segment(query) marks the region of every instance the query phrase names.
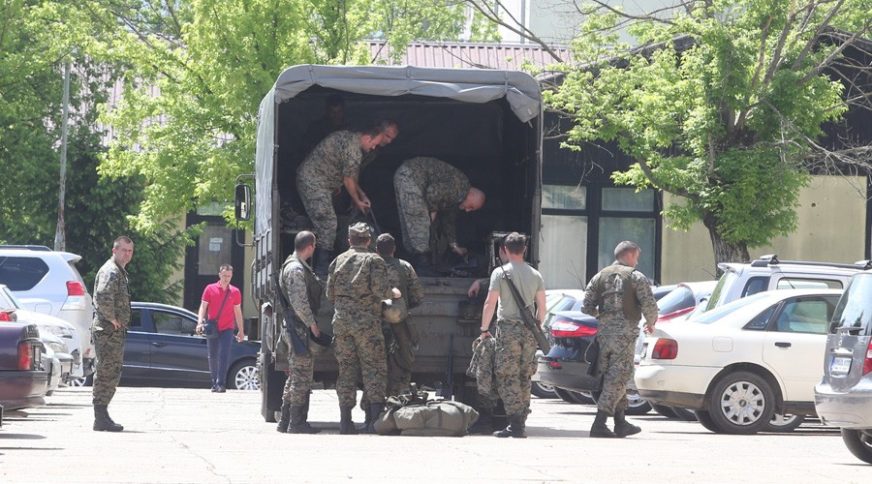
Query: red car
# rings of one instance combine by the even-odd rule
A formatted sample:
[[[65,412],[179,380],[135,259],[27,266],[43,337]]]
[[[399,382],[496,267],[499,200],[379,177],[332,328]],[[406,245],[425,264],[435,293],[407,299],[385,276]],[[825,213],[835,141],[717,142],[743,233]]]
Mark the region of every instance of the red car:
[[[0,316],[0,405],[5,411],[29,407],[45,405],[44,397],[47,390],[48,376],[42,361],[43,348],[36,325],[15,322],[9,313],[4,313],[7,317]]]

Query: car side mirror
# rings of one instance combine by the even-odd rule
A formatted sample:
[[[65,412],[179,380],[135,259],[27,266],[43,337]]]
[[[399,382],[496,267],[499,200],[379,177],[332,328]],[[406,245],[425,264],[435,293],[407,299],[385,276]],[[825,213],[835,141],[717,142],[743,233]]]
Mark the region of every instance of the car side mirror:
[[[235,216],[238,221],[246,221],[250,219],[250,213],[251,197],[250,188],[248,185],[240,183],[236,185],[235,192]]]

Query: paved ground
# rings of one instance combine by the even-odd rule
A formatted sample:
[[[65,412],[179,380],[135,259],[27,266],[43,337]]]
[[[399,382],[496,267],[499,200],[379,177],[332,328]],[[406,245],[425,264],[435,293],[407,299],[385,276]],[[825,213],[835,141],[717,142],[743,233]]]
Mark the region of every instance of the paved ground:
[[[211,393],[206,390],[140,388],[120,388],[111,408],[111,415],[129,430],[119,434],[93,432],[89,389],[60,390],[46,407],[8,416],[0,432],[0,483],[35,482],[116,483],[129,482],[182,483],[221,482],[457,482],[763,482],[872,482],[872,466],[863,465],[846,450],[837,432],[809,423],[790,435],[729,436],[711,434],[695,423],[669,421],[654,414],[634,419],[645,431],[625,440],[596,440],[586,437],[595,410],[591,407],[567,404],[557,400],[533,400],[533,413],[528,421],[530,438],[523,440],[478,436],[457,438],[338,436],[336,395],[333,391],[319,390],[313,394],[311,419],[326,431],[314,436],[282,435],[258,416],[259,394],[252,392]]]

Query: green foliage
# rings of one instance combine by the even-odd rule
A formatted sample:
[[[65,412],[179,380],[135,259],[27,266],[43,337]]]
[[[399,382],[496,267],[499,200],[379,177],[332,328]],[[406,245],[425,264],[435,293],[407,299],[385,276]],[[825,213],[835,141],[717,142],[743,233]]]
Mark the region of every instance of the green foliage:
[[[831,27],[848,29],[848,35],[868,29],[871,0],[847,0],[843,2],[802,2],[791,0],[719,0],[694,3],[665,21],[650,18],[634,21],[628,31],[639,44],[651,44],[654,48],[630,49],[617,34],[617,26],[626,19],[619,13],[592,9],[572,46],[574,64],[559,67],[567,72],[562,86],[544,95],[551,106],[573,116],[567,147],[578,150],[586,142],[615,142],[638,163],[627,172],[614,174],[615,182],[643,188],[652,186],[684,197],[683,203],[665,209],[672,225],[686,229],[695,221],[704,220],[715,238],[737,249],[733,254],[768,243],[775,236],[788,234],[795,229],[798,190],[810,181],[802,162],[809,155],[824,123],[840,119],[846,110],[842,83],[829,78],[824,69],[841,56],[837,45],[815,42],[817,33]]]

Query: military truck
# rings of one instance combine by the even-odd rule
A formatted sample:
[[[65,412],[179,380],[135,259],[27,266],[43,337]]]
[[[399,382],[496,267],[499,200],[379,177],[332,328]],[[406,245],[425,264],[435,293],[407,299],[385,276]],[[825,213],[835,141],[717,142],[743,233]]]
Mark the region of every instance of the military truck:
[[[289,345],[283,330],[275,276],[292,250],[294,235],[309,226],[296,189],[296,169],[305,157],[309,129],[323,120],[327,98],[342,97],[348,127],[362,126],[367,120],[390,119],[399,124],[399,136],[389,145],[378,149],[375,157],[361,172],[360,183],[372,202],[372,214],[364,218],[401,240],[392,174],[404,160],[417,156],[434,156],[459,168],[488,196],[483,210],[457,215],[457,242],[470,249],[470,256],[461,260],[449,252],[437,262],[446,276],[422,278],[425,302],[411,313],[419,338],[413,380],[420,386],[436,388],[443,396],[474,401],[474,382],[465,377],[473,340],[479,335],[480,307],[468,302],[467,291],[474,279],[487,276],[493,264],[495,243],[502,233],[517,231],[530,236],[529,259],[536,263],[540,222],[542,117],[540,90],[537,81],[523,72],[473,69],[436,69],[411,67],[299,65],[285,69],[260,104],[257,130],[253,245],[252,292],[259,305],[259,333],[262,343],[259,359],[262,399],[261,413],[267,421],[274,421],[286,376]],[[332,352],[317,357],[314,378],[328,386],[336,381],[337,365]],[[243,183],[236,187],[237,218],[248,220],[252,211],[250,187]],[[321,329],[331,330],[332,308],[326,298],[317,317]],[[339,205],[338,243],[344,241],[349,220],[346,207]],[[397,255],[405,257],[401,246]]]

